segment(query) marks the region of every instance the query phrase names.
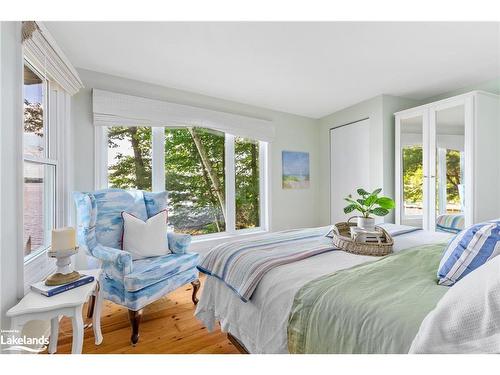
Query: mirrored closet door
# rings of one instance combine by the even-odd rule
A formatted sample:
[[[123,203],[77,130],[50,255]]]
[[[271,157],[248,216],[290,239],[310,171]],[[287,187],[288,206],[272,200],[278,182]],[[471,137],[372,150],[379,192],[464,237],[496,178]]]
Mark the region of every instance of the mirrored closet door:
[[[498,95],[477,91],[469,93],[395,113],[395,161],[396,223],[425,229],[455,233],[465,226],[482,221],[500,218],[500,200],[496,198],[500,189],[500,100]]]
[[[429,135],[430,150],[429,161],[430,165],[429,184],[430,215],[429,222],[431,230],[443,223],[448,223],[452,225],[453,220],[465,222],[470,215],[466,215],[466,182],[468,171],[472,169],[466,156],[470,151],[465,141],[466,137],[466,112],[471,110],[471,103],[467,104],[465,99],[454,101],[430,108],[429,115]],[[471,123],[469,119],[469,128]]]
[[[424,216],[424,197],[427,191],[424,181],[424,126],[427,127],[427,117],[425,113],[421,111],[417,111],[408,113],[400,117],[399,130],[399,154],[397,160],[400,164],[397,168],[400,172],[401,183],[400,184],[400,198],[396,213],[400,218],[400,224],[407,225],[423,228],[425,219]]]

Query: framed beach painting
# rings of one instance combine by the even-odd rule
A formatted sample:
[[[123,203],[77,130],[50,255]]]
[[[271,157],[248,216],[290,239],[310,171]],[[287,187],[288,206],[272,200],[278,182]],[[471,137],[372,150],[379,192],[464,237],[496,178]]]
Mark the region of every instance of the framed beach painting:
[[[282,185],[283,189],[305,189],[309,188],[310,182],[309,152],[282,151]]]

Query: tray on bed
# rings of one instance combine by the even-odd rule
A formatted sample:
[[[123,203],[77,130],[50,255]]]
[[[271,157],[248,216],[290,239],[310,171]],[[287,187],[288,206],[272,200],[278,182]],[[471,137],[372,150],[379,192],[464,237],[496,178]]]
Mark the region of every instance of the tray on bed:
[[[378,226],[374,227],[380,233],[379,242],[366,242],[362,240],[362,236],[357,236],[354,240],[351,236],[351,227],[355,227],[357,224],[349,222],[339,222],[334,225],[331,234],[334,245],[340,249],[347,252],[360,255],[379,256],[384,256],[392,253],[393,241],[392,237],[382,228]]]

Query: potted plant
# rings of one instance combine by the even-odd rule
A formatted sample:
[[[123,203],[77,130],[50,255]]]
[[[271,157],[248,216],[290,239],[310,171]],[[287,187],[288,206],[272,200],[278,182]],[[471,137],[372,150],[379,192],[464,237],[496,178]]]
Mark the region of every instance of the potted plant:
[[[375,230],[375,218],[370,216],[372,214],[378,216],[386,216],[395,206],[394,200],[388,197],[380,196],[377,195],[383,190],[381,188],[375,189],[371,194],[362,188],[356,189],[360,197],[358,199],[354,199],[351,194],[344,199],[350,204],[344,208],[344,213],[347,214],[357,210],[363,215],[358,217],[357,227],[367,230]]]

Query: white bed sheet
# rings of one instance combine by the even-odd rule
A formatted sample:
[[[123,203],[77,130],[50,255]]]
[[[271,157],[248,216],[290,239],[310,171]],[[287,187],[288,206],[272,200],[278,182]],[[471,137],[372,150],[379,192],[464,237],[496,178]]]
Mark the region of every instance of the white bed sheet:
[[[262,279],[249,302],[245,303],[221,281],[213,277],[208,276],[204,284],[204,289],[196,310],[195,316],[202,321],[209,330],[213,330],[218,320],[223,332],[228,332],[239,339],[246,348],[252,353],[288,353],[287,342],[287,327],[289,314],[296,292],[306,283],[326,274],[378,259],[377,257],[353,255],[342,251],[332,251],[290,264],[279,266],[268,272]],[[425,244],[445,242],[450,238],[450,234],[424,231],[420,230],[394,237],[394,252]],[[391,226],[397,228],[392,224],[386,224],[385,227]],[[396,226],[402,230],[405,226]]]

